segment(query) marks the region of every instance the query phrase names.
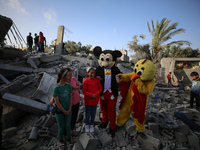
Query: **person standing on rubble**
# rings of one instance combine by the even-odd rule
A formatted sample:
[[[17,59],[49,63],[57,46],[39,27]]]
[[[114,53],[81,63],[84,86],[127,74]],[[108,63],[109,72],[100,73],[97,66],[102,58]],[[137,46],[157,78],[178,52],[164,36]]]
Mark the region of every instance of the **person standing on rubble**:
[[[169,72],[168,76],[167,74],[168,84],[170,86],[172,86],[171,77],[171,72]]]
[[[31,35],[31,32],[29,32],[29,35],[27,37],[27,43],[29,52],[33,53],[32,52],[33,39]]]
[[[39,32],[39,46],[40,52],[44,52],[44,44],[46,47],[46,38],[44,37],[42,32]]]
[[[57,121],[58,127],[59,146],[60,149],[64,149],[65,147],[63,137],[65,133],[64,132],[66,131],[67,146],[69,150],[70,149],[72,148],[71,139],[71,117],[72,99],[72,86],[69,84],[68,84],[71,77],[70,78],[71,71],[72,73],[71,69],[67,68],[68,69],[61,69],[58,74],[57,83],[58,83],[53,89],[53,98],[55,102],[56,106],[55,111],[55,116]]]
[[[84,95],[85,107],[85,132],[94,132],[94,120],[96,113],[97,105],[99,101],[100,97],[99,94],[101,93],[102,89],[100,82],[95,76],[95,72],[94,68],[90,68],[90,66],[87,70],[87,77],[83,82],[83,86],[82,90]]]
[[[35,52],[37,55],[37,50],[39,38],[37,35],[37,33],[35,33],[34,43],[35,45]]]
[[[193,79],[192,82],[190,97],[190,106],[186,107],[189,108],[193,109],[194,98],[195,100],[196,98],[196,110],[200,112],[199,105],[200,107],[200,80],[199,75],[198,73],[194,71],[194,73],[193,71],[190,75],[192,78]]]
[[[179,95],[179,91],[182,90],[185,92],[186,92],[183,84],[183,80],[184,76],[182,76],[182,79],[177,80],[178,85],[177,86],[176,90]]]
[[[69,72],[70,80],[69,78],[69,83],[72,87],[72,102],[71,117],[72,115],[71,120],[71,135],[75,135],[76,137],[77,133],[74,130],[78,114],[80,102],[81,99],[80,94],[78,90],[82,88],[81,87],[79,83],[76,78],[77,77],[73,77],[72,75],[72,72],[73,71]],[[49,103],[49,106],[52,107],[53,107],[53,105],[54,101],[53,96]]]

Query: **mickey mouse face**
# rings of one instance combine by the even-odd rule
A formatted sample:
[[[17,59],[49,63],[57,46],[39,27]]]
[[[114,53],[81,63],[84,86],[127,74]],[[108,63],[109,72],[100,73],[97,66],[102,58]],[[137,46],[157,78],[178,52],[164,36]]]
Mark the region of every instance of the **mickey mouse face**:
[[[112,51],[113,50],[104,50],[103,52],[100,46],[96,46],[94,49],[94,54],[98,60],[99,65],[104,68],[108,69],[115,65],[116,60],[119,56],[120,58],[122,54],[120,51],[116,50]]]
[[[99,57],[99,58],[98,62],[100,66],[105,68],[108,69],[112,67],[115,63],[115,61],[113,61],[113,56],[109,53],[106,54],[102,53]]]

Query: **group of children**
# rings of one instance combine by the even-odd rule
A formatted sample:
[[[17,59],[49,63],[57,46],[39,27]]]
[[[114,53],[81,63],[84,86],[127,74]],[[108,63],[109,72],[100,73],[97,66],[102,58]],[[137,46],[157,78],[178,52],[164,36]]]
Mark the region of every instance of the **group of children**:
[[[57,84],[53,89],[53,96],[51,100],[50,101],[49,105],[52,106],[55,104],[55,115],[57,122],[58,126],[59,148],[64,150],[65,146],[65,139],[68,149],[72,149],[71,139],[71,135],[76,135],[76,132],[74,130],[75,125],[79,109],[79,105],[81,98],[78,90],[82,88],[81,87],[76,78],[72,76],[72,70],[68,68],[66,69],[62,69],[59,71],[57,80]],[[85,132],[94,132],[94,121],[96,113],[97,105],[99,101],[100,97],[99,94],[101,93],[102,89],[100,82],[95,76],[95,69],[93,68],[88,68],[87,73],[87,77],[84,81],[83,83],[82,90],[84,95],[85,107]]]

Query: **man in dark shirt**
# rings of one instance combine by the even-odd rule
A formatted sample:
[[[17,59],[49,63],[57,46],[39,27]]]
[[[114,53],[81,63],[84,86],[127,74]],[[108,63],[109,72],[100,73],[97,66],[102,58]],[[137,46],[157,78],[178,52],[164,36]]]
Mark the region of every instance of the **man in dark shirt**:
[[[39,40],[39,36],[38,38],[37,33],[35,33],[34,43],[35,45],[35,53],[37,53],[37,49],[39,42],[38,44]]]
[[[27,36],[27,41],[28,49],[32,54],[32,51],[33,39],[31,35],[31,32],[29,32],[29,36]]]

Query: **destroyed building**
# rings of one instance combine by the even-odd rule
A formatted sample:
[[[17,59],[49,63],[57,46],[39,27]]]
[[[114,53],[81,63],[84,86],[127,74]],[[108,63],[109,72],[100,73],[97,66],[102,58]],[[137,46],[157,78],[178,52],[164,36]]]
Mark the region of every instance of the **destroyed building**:
[[[60,69],[64,67],[69,67],[73,70],[73,74],[81,84],[86,75],[86,67],[97,67],[98,63],[94,56],[86,58],[64,55],[60,55],[60,53],[52,54],[48,53],[30,54],[18,49],[12,48],[8,49],[0,48],[0,84],[0,91],[3,98],[3,104],[4,108],[2,117],[3,129],[3,138],[2,142],[4,149],[11,150],[58,150],[58,140],[57,133],[58,127],[52,109],[48,104],[52,96],[52,89],[56,83],[57,74]],[[76,124],[76,132],[79,132],[78,136],[72,136],[73,150],[156,150],[169,150],[173,149],[178,150],[187,150],[191,149],[196,150],[200,149],[199,141],[200,139],[200,112],[186,108],[189,104],[189,93],[180,92],[180,94],[176,93],[175,88],[167,86],[164,81],[156,83],[153,93],[149,97],[146,113],[145,123],[147,139],[145,140],[136,134],[135,126],[132,114],[125,125],[116,129],[116,136],[112,139],[108,134],[107,129],[101,129],[97,127],[101,122],[101,111],[98,104],[95,120],[95,129],[94,133],[84,133],[84,124],[84,107],[83,94],[81,94],[81,100],[79,112]],[[132,66],[128,63],[119,62],[117,65],[124,74],[132,72]],[[170,67],[166,65],[164,74],[168,73]],[[119,112],[119,102],[117,105],[117,115]],[[119,95],[118,102],[122,99]],[[1,51],[7,51],[4,53]],[[10,55],[11,53],[16,55]]]

